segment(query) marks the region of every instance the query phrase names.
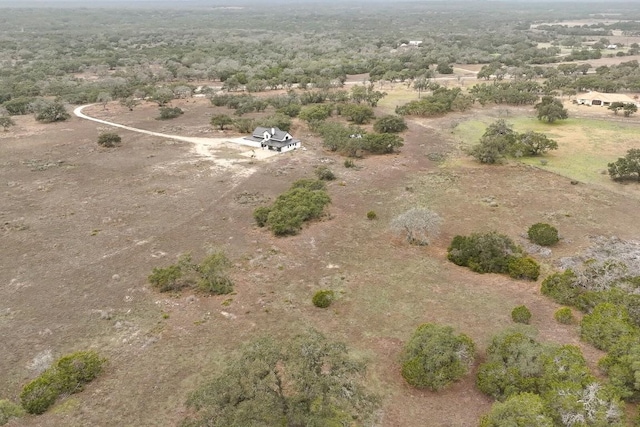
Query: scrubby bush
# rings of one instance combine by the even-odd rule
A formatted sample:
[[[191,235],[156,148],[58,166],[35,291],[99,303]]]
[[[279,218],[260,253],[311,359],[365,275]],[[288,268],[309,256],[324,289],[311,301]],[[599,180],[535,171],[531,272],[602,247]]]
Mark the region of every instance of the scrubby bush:
[[[631,324],[629,316],[625,307],[609,303],[601,303],[595,307],[592,313],[584,316],[581,323],[581,338],[585,341],[590,343],[599,349],[607,351],[620,340],[630,336],[640,337],[640,333],[637,327]]]
[[[529,309],[526,306],[522,305],[514,308],[511,313],[512,320],[517,323],[529,324],[532,315]]]
[[[24,409],[31,414],[42,414],[62,395],[76,393],[82,391],[84,385],[92,381],[102,370],[105,360],[93,351],[80,351],[63,357],[58,360],[38,377],[24,386],[20,396],[21,402]]]
[[[406,381],[414,387],[425,388],[436,391],[443,388],[467,374],[475,359],[475,345],[469,337],[463,334],[456,334],[451,327],[428,323],[419,326],[405,346],[401,358],[401,372]]]
[[[35,119],[40,122],[49,123],[61,121],[65,121],[71,117],[67,112],[63,104],[56,102],[52,102],[44,101],[36,103],[32,108],[35,113]]]
[[[255,209],[253,213],[253,216],[256,221],[257,225],[260,227],[265,227],[267,224],[269,213],[271,212],[271,208],[269,207],[263,206]]]
[[[336,296],[332,290],[318,290],[314,295],[312,299],[313,305],[319,308],[326,308],[330,306]]]
[[[487,350],[487,361],[479,367],[476,384],[481,391],[499,400],[503,400],[513,395],[525,392],[538,393],[540,379],[543,373],[543,355],[546,349],[535,340],[521,332],[513,331],[507,331],[494,337]]]
[[[183,271],[179,265],[172,265],[165,268],[153,268],[152,274],[147,277],[152,286],[156,288],[158,291],[163,292],[180,289],[183,285],[181,281],[183,275]]]
[[[557,322],[566,325],[574,323],[575,319],[573,315],[572,310],[568,307],[564,307],[559,309],[554,313],[554,317]]]
[[[529,240],[536,244],[543,246],[551,246],[559,241],[558,230],[554,227],[548,224],[544,223],[537,223],[528,228],[528,234]]]
[[[297,234],[302,227],[302,224],[306,221],[318,218],[322,215],[325,206],[330,202],[330,198],[326,192],[325,186],[323,182],[319,180],[302,179],[294,182],[290,190],[280,195],[270,207],[259,207],[254,212],[254,217],[259,226],[266,226],[276,235],[280,236]]]
[[[481,418],[479,427],[554,427],[553,420],[547,415],[547,411],[543,401],[540,396],[532,393],[523,393],[512,396],[503,402],[497,402],[493,404],[490,412]]]
[[[468,236],[455,236],[448,249],[448,259],[457,265],[469,267],[472,271],[480,273],[509,273],[509,263],[515,258],[519,258],[523,256],[522,249],[515,244],[509,237],[495,232],[488,233],[475,233]]]
[[[113,147],[121,143],[121,138],[118,134],[109,132],[105,133],[103,133],[99,135],[98,140],[98,144],[104,147]]]
[[[227,271],[231,264],[223,251],[218,251],[210,254],[199,264],[193,263],[190,254],[183,254],[179,259],[177,263],[164,268],[154,268],[148,279],[152,286],[162,292],[179,290],[185,287],[195,287],[200,290],[214,295],[227,294],[233,291],[233,282],[228,276]]]
[[[534,281],[538,279],[540,272],[540,266],[532,257],[528,257],[511,258],[508,263],[508,272],[511,277],[517,279],[530,280]]]
[[[196,272],[200,275],[197,285],[199,289],[208,293],[217,295],[227,294],[233,292],[233,281],[227,276],[227,271],[231,264],[223,251],[217,251],[207,256],[200,264],[195,267]]]
[[[397,133],[405,131],[407,129],[407,125],[403,117],[396,115],[388,115],[378,118],[373,126],[374,131],[380,133]]]
[[[351,159],[345,159],[343,164],[345,168],[354,168],[355,166],[355,162]]]
[[[377,215],[375,211],[372,210],[367,212],[367,219],[372,220],[373,220],[377,219]]]
[[[632,402],[640,401],[640,335],[628,335],[614,343],[607,355],[598,362],[598,366],[604,373],[608,375],[610,384],[614,387],[625,400]]]
[[[178,107],[160,107],[159,111],[159,115],[158,119],[161,120],[166,120],[173,119],[178,117],[184,113],[182,109]]]
[[[335,180],[336,178],[335,174],[331,170],[329,167],[322,165],[324,166],[319,166],[315,169],[315,173],[317,177],[319,180],[328,181]]]
[[[363,148],[373,154],[389,154],[394,152],[398,148],[402,147],[404,144],[402,138],[397,135],[386,133],[370,133],[363,136]]]
[[[20,406],[8,400],[0,400],[0,427],[6,424],[13,418],[18,418],[22,417],[25,413],[24,409]]]
[[[576,277],[572,270],[568,269],[561,273],[555,273],[545,278],[541,286],[541,293],[551,298],[556,302],[560,304],[574,305],[581,291],[579,287],[575,286]]]
[[[333,106],[329,104],[319,104],[317,105],[313,105],[302,108],[298,115],[299,118],[305,121],[310,122],[323,121],[327,119],[331,114],[333,110]]]

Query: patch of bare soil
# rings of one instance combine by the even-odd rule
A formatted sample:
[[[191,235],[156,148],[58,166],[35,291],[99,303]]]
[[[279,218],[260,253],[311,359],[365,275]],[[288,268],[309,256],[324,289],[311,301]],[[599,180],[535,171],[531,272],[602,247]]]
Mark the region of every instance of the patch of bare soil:
[[[528,305],[541,341],[580,344],[593,367],[601,354],[579,341],[577,326],[557,325],[552,316],[558,306],[539,294],[539,283],[514,281],[504,276],[476,274],[447,262],[446,249],[453,235],[495,229],[528,244],[522,237],[529,225],[544,220],[557,225],[564,239],[545,256],[535,255],[549,273],[559,258],[574,255],[589,247],[589,235],[616,235],[627,240],[639,236],[640,224],[634,219],[640,203],[524,165],[482,166],[463,160],[449,133],[452,117],[411,124],[401,153],[356,160],[356,168],[343,168],[343,158],[322,150],[320,142],[298,123],[293,131],[307,149],[227,168],[194,154],[189,144],[122,130],[123,145],[112,149],[99,148],[95,141],[103,126],[75,118],[66,123],[39,125],[29,117],[19,117],[18,125],[0,139],[0,181],[3,197],[0,214],[3,250],[0,256],[0,364],[2,397],[16,400],[22,385],[35,376],[41,361],[80,349],[95,348],[110,360],[106,373],[79,394],[73,395],[42,416],[23,418],[20,426],[177,425],[184,415],[187,393],[220,370],[226,359],[245,341],[265,334],[280,338],[313,326],[332,338],[346,341],[356,354],[370,361],[369,381],[383,398],[381,419],[384,426],[471,426],[489,409],[492,401],[475,389],[472,376],[441,393],[412,390],[401,380],[397,360],[403,343],[421,322],[447,323],[474,338],[482,354],[492,334],[512,325],[509,312],[518,304]],[[297,237],[276,238],[254,225],[251,211],[286,190],[295,179],[312,176],[315,165],[329,165],[339,178],[328,185],[332,201],[328,217],[305,228]],[[173,263],[180,254],[190,251],[197,260],[211,247],[224,249],[235,264],[232,273],[237,289],[233,295],[161,294],[149,288],[146,278],[153,268]],[[154,121],[156,106],[144,105],[130,112],[114,107],[92,114],[136,127],[186,136],[228,136],[206,125],[215,108],[191,100],[180,103],[186,114],[169,122]],[[428,206],[444,218],[441,236],[429,247],[412,247],[387,230],[392,217],[414,206]],[[310,303],[314,291],[331,288],[340,296],[328,310],[317,309]],[[365,213],[375,210],[379,219],[370,222]]]

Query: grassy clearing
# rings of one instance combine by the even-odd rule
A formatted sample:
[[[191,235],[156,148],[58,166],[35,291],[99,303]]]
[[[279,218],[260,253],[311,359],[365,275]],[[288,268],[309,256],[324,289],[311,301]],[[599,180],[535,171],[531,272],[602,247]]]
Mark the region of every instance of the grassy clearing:
[[[512,124],[515,131],[519,132],[534,131],[544,133],[558,141],[559,149],[546,155],[542,158],[537,157],[520,159],[524,163],[532,165],[541,166],[541,159],[545,159],[548,163],[543,168],[554,173],[584,182],[606,184],[610,182],[608,175],[601,173],[607,169],[607,163],[614,161],[629,149],[637,146],[637,139],[640,134],[640,128],[637,124],[595,119],[575,118],[552,124],[541,122],[532,117],[522,116],[504,118],[508,123]],[[453,133],[463,147],[475,144],[483,133],[487,125],[496,119],[485,115],[458,124]]]

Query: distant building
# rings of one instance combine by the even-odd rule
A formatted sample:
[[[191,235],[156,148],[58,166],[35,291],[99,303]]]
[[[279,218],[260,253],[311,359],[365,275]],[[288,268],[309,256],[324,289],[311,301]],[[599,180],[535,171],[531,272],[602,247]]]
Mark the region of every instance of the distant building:
[[[419,46],[424,42],[422,41],[409,41],[408,45],[411,46]]]
[[[594,91],[586,93],[577,95],[576,100],[577,105],[600,106],[609,106],[615,102],[619,102],[625,104],[633,104],[638,105],[636,101],[628,96],[623,94],[601,93]]]
[[[610,45],[606,46],[607,49],[614,50],[618,48],[619,47],[615,44],[608,44]]]

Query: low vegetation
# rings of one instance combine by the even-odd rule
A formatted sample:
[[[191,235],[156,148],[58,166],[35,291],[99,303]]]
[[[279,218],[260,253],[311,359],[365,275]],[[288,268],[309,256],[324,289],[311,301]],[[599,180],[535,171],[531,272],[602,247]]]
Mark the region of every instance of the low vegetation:
[[[405,346],[401,358],[401,373],[405,380],[411,385],[418,388],[426,388],[434,391],[438,391],[465,376],[469,371],[475,359],[475,345],[469,337],[463,334],[455,334],[453,328],[430,323],[419,326]]]
[[[101,146],[110,148],[119,145],[121,142],[121,138],[117,133],[106,132],[108,133],[103,133],[99,135],[97,143]]]
[[[554,227],[548,224],[544,223],[535,223],[528,229],[527,234],[530,241],[538,245],[545,246],[551,246],[555,244],[559,241],[558,230]]]
[[[162,106],[159,110],[159,115],[158,120],[167,120],[174,119],[178,117],[184,113],[182,109],[178,107],[170,107]]]
[[[232,293],[233,289],[233,282],[227,274],[231,264],[223,251],[216,251],[205,257],[199,264],[193,263],[190,254],[185,254],[180,257],[177,263],[163,268],[154,268],[151,275],[148,276],[149,283],[156,289],[161,292],[176,291],[186,288],[192,288],[206,293],[215,295]]]
[[[554,313],[554,318],[558,323],[567,325],[572,324],[576,321],[575,320],[572,310],[568,307],[563,307],[559,309]]]
[[[13,419],[22,417],[26,413],[24,409],[19,405],[12,402],[8,400],[0,399],[0,427],[6,424]]]
[[[278,196],[272,205],[257,208],[253,214],[255,220],[259,227],[268,227],[276,236],[295,235],[300,231],[304,222],[320,218],[324,211],[325,206],[330,203],[330,198],[326,191],[325,182],[318,180],[302,179],[295,182],[289,190]]]
[[[335,293],[331,290],[318,290],[314,295],[312,299],[313,305],[319,308],[326,308],[330,306],[335,298]]]
[[[517,323],[525,324],[529,324],[532,315],[529,309],[526,306],[522,305],[514,308],[511,313],[512,320]]]
[[[25,385],[20,395],[22,407],[30,414],[41,414],[54,404],[59,397],[80,392],[84,387],[101,373],[105,360],[93,351],[81,351],[64,356],[57,360],[53,365],[32,381]]]

